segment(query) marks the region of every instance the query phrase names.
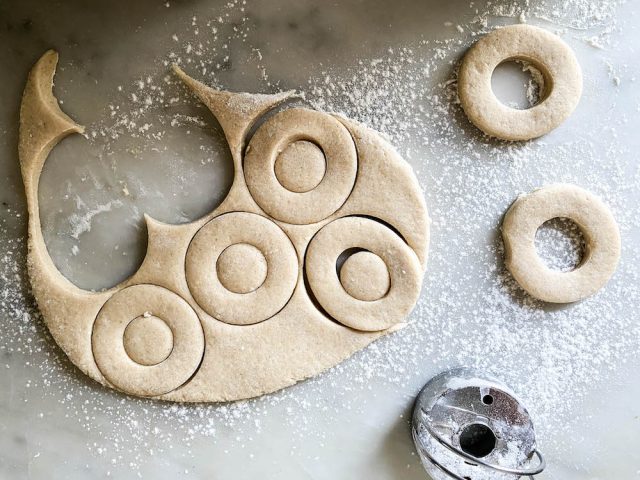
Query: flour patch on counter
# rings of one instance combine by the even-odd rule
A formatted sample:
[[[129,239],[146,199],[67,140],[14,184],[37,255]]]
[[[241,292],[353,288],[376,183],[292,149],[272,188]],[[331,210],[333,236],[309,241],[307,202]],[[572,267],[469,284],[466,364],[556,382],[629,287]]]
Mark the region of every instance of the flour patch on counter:
[[[69,219],[70,229],[70,236],[77,240],[84,233],[91,231],[92,225],[92,220],[98,215],[106,212],[110,212],[113,208],[121,207],[123,203],[119,200],[108,201],[107,203],[98,205],[88,210],[85,202],[77,196],[77,201],[78,209],[82,213],[75,213],[71,215]]]

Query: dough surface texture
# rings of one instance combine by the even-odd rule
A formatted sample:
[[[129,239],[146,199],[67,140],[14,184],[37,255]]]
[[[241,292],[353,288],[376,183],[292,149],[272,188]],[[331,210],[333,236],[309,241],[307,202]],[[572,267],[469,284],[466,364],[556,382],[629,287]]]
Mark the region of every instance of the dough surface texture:
[[[375,132],[348,119],[304,108],[288,108],[270,117],[248,138],[253,126],[268,112],[292,96],[293,91],[270,95],[224,92],[209,88],[175,67],[175,73],[218,119],[229,145],[234,165],[234,180],[228,195],[216,209],[190,224],[169,225],[145,216],[148,233],[147,253],[138,271],[122,283],[106,291],[94,292],[77,288],[57,270],[45,246],[39,216],[38,187],[41,171],[52,148],[67,136],[84,130],[60,110],[52,90],[58,54],[49,50],[32,68],[24,91],[20,114],[19,154],[29,213],[28,270],[34,296],[53,338],[77,367],[99,383],[132,395],[182,402],[213,402],[245,399],[281,389],[332,367],[380,337],[402,328],[419,295],[426,264],[429,239],[429,220],[423,194],[409,165]],[[337,258],[346,256],[341,268]]]
[[[502,226],[502,232],[505,248],[505,263],[510,272],[523,289],[536,298],[553,303],[569,303],[578,301],[592,295],[605,285],[613,274],[620,258],[621,244],[618,226],[609,208],[597,197],[582,188],[568,184],[553,184],[539,189],[518,198],[507,211]],[[567,272],[556,271],[547,267],[537,253],[535,245],[535,236],[538,229],[543,223],[554,218],[568,218],[577,224],[585,237],[586,248],[582,262],[574,270]]]
[[[536,138],[546,134],[560,125],[576,108],[582,93],[582,75],[580,66],[571,48],[557,36],[543,29],[527,25],[514,25],[500,28],[486,35],[470,48],[463,59],[458,76],[458,91],[462,107],[471,122],[487,134],[500,139],[518,141]],[[493,72],[498,65],[509,60],[522,60],[533,64],[542,74],[544,81],[541,101],[528,109],[521,110],[505,106],[493,93],[491,82]]]

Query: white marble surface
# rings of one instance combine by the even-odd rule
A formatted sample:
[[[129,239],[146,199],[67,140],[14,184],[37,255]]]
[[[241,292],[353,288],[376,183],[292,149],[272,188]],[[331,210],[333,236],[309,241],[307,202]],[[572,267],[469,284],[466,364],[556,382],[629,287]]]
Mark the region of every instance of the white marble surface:
[[[412,402],[423,383],[444,368],[475,363],[506,379],[529,403],[549,465],[543,479],[632,479],[640,473],[640,407],[638,301],[638,252],[640,96],[635,78],[640,74],[638,4],[633,1],[607,10],[614,17],[592,18],[588,28],[563,28],[591,11],[580,1],[562,14],[564,2],[505,2],[507,15],[489,16],[489,25],[518,22],[522,9],[538,11],[526,20],[560,32],[576,52],[585,73],[585,94],[575,114],[553,134],[532,144],[504,145],[482,139],[452,104],[451,113],[439,111],[456,61],[481,25],[472,22],[476,13],[488,10],[484,2],[420,0],[319,2],[279,0],[230,5],[225,1],[117,1],[96,3],[27,1],[0,2],[0,202],[0,279],[0,479],[148,478],[425,479],[413,448],[407,423]],[[95,131],[109,122],[109,104],[125,107],[136,80],[150,76],[159,84],[168,71],[161,61],[179,49],[185,59],[185,44],[206,38],[216,45],[218,71],[200,77],[232,90],[263,91],[297,88],[317,101],[327,94],[310,92],[329,73],[335,83],[356,75],[351,86],[368,83],[358,72],[380,72],[369,66],[375,58],[406,67],[399,52],[405,47],[411,60],[430,59],[429,72],[413,78],[400,72],[394,85],[417,96],[410,100],[393,95],[370,102],[373,112],[328,100],[328,106],[358,113],[376,127],[385,126],[416,171],[434,219],[431,261],[419,307],[411,318],[418,325],[382,341],[325,375],[266,398],[233,406],[180,407],[132,399],[97,386],[69,364],[35,317],[24,274],[26,211],[16,152],[19,99],[29,67],[48,47],[62,53],[55,90],[68,114]],[[218,130],[182,122],[156,142],[124,132],[117,140],[68,138],[54,151],[44,171],[40,194],[45,235],[54,260],[65,275],[85,288],[110,287],[133,272],[144,255],[143,212],[172,223],[197,218],[218,204],[230,182],[230,162]],[[624,250],[619,271],[604,291],[594,298],[568,308],[549,308],[508,292],[511,285],[496,254],[500,216],[517,194],[556,179],[576,182],[605,197],[621,221]],[[156,121],[179,110],[214,124],[209,114],[187,102],[174,109],[150,110],[145,118]],[[218,27],[218,40],[205,24],[209,19]],[[556,8],[561,15],[541,15]],[[193,22],[202,27],[195,37]]]

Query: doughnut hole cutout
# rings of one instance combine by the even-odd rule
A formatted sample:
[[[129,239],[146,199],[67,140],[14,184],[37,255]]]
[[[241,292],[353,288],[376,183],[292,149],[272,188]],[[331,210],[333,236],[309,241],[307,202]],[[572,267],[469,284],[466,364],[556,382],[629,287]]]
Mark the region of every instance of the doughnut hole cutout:
[[[238,243],[228,247],[219,255],[216,265],[218,277],[223,287],[232,292],[242,294],[249,293],[259,288],[264,282],[267,276],[268,270],[267,262],[261,251],[253,245],[246,243]]]
[[[565,217],[557,217],[543,223],[536,232],[535,241],[536,250],[538,255],[546,265],[550,269],[563,272],[568,272],[580,267],[585,258],[587,247],[583,232],[577,224],[570,219]]]
[[[341,283],[346,292],[353,297],[360,300],[369,302],[381,299],[386,295],[390,287],[390,279],[387,267],[383,260],[377,255],[371,252],[362,250],[351,255],[344,261],[339,273]]]
[[[150,366],[159,364],[168,358],[173,348],[173,334],[170,327],[161,319],[155,316],[146,313],[141,316],[137,317],[130,322],[125,329],[123,339],[125,351],[130,358],[135,362],[141,365]]]
[[[302,193],[310,191],[317,187],[324,177],[326,170],[326,160],[323,151],[319,146],[312,142],[304,140],[299,140],[290,144],[277,156],[274,167],[276,176],[281,185],[291,192]]]
[[[515,58],[507,60],[499,64],[492,73],[491,82],[492,90],[494,94],[502,104],[513,109],[524,110],[528,109],[540,103],[544,98],[546,92],[544,74],[533,64],[524,60]]]

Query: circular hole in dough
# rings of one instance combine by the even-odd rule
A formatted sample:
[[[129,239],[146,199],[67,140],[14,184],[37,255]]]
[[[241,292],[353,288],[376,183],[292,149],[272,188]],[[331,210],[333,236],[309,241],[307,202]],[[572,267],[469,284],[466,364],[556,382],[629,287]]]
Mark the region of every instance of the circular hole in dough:
[[[546,93],[544,76],[540,70],[533,64],[524,60],[513,59],[502,62],[498,65],[493,72],[491,78],[492,90],[494,94],[505,106],[516,109],[525,110],[530,108],[540,103],[543,99]]]
[[[359,251],[348,257],[344,262],[340,270],[340,281],[343,287],[348,294],[357,299],[365,301],[373,301],[378,300],[386,295],[390,287],[390,276],[386,265],[382,259],[377,255],[368,251]]]
[[[173,348],[173,335],[170,327],[160,318],[145,313],[141,316],[137,317],[130,322],[125,329],[123,338],[125,351],[132,360],[138,364],[147,366],[156,365],[162,362],[168,358]]]
[[[277,156],[274,167],[276,176],[281,185],[288,190],[293,192],[302,193],[312,190],[318,186],[324,177],[326,170],[326,162],[324,154],[321,148],[312,142],[304,140],[299,140],[290,144]]]
[[[551,269],[563,272],[571,271],[579,267],[585,257],[586,249],[586,242],[582,231],[578,225],[569,218],[560,218],[559,217],[544,222],[537,230],[535,239],[536,251],[545,264]]]
[[[219,255],[216,265],[217,273],[221,283],[227,290],[236,293],[245,294],[253,291],[259,288],[264,282],[267,276],[267,262],[261,251],[253,245],[245,243],[238,243],[228,247]]]
[[[559,126],[576,108],[582,93],[582,72],[575,55],[569,46],[556,35],[541,28],[525,25],[514,25],[496,29],[483,37],[470,48],[463,59],[458,76],[458,92],[461,104],[469,120],[488,135],[501,139],[516,141],[527,140],[542,136]],[[514,109],[505,105],[497,98],[492,89],[492,76],[496,68],[502,63],[511,60],[525,61],[535,66],[544,80],[544,96],[538,104],[525,110]]]

